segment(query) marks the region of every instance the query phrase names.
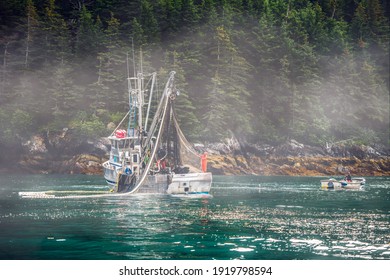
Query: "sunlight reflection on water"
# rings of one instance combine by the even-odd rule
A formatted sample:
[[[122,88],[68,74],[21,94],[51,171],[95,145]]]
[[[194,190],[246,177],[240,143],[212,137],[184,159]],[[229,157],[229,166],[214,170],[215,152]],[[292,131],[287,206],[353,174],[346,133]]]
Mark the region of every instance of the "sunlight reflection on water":
[[[319,187],[320,178],[262,177],[216,177],[212,189],[212,197],[187,198],[164,195],[137,195],[120,198],[116,197],[81,199],[21,199],[14,194],[18,191],[32,191],[74,189],[81,187],[85,190],[104,189],[104,185],[96,183],[98,177],[90,177],[89,184],[74,182],[85,178],[71,179],[67,177],[56,178],[55,183],[45,182],[40,186],[37,182],[30,186],[27,179],[21,183],[14,179],[17,184],[9,187],[9,191],[0,198],[0,224],[3,230],[0,234],[0,258],[33,258],[60,259],[64,258],[99,259],[390,259],[390,178],[368,178],[366,188],[361,191],[322,191]]]

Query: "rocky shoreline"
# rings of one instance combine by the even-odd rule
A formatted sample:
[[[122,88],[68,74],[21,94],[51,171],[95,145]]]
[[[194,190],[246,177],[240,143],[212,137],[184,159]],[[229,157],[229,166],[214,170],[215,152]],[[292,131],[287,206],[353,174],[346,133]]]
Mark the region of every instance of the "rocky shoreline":
[[[264,175],[309,176],[343,176],[349,172],[355,176],[390,176],[390,157],[388,151],[381,149],[376,149],[368,146],[360,145],[361,146],[340,144],[323,147],[314,147],[301,144],[294,140],[289,141],[276,147],[267,145],[259,146],[236,143],[230,151],[226,151],[219,153],[211,149],[211,154],[209,162],[210,170],[213,174],[230,175],[239,175],[243,174]]]
[[[346,172],[350,172],[355,176],[390,176],[390,152],[382,147],[374,147],[361,145],[333,144],[328,144],[324,147],[316,147],[308,146],[293,140],[277,146],[241,143],[236,139],[229,139],[222,143],[210,143],[206,145],[197,144],[196,146],[199,152],[208,152],[208,170],[217,175],[276,175],[299,176],[343,176]],[[108,158],[109,144],[105,138],[101,138],[95,141],[87,141],[73,136],[71,131],[65,129],[60,133],[50,133],[35,135],[28,140],[20,141],[18,148],[12,147],[0,146],[1,153],[0,164],[0,173],[58,174],[102,174],[101,164]]]
[[[368,159],[346,158],[324,157],[272,157],[264,159],[257,157],[252,157],[249,163],[245,158],[238,156],[210,156],[209,169],[214,175],[264,175],[268,176],[275,175],[298,176],[345,176],[346,173],[350,172],[355,176],[390,176],[390,160],[385,158],[381,159]]]

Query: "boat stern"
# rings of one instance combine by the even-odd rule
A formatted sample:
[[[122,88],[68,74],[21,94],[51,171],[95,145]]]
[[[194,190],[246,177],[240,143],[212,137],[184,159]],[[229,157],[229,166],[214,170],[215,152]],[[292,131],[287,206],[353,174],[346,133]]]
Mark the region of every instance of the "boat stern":
[[[212,173],[208,172],[203,173],[198,173],[176,174],[172,174],[172,180],[168,187],[167,192],[169,194],[208,194],[211,188],[212,180]]]

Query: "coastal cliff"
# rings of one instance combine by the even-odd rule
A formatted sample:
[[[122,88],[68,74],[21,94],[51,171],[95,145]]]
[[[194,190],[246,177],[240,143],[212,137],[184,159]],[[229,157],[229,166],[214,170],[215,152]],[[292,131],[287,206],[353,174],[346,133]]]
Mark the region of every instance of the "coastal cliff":
[[[208,170],[217,175],[277,175],[300,176],[341,176],[348,172],[356,176],[390,176],[390,158],[389,151],[382,147],[374,147],[362,145],[351,145],[343,143],[333,144],[328,144],[324,147],[314,147],[305,145],[294,140],[275,146],[260,144],[241,143],[236,139],[228,139],[224,142],[220,143],[196,144],[199,153],[208,152]],[[21,141],[19,147],[0,147],[2,151],[0,161],[0,171],[18,173],[65,174],[102,174],[101,163],[108,159],[108,148],[109,144],[105,138],[89,141],[76,138],[69,129],[65,129],[61,132],[35,135],[29,139]]]

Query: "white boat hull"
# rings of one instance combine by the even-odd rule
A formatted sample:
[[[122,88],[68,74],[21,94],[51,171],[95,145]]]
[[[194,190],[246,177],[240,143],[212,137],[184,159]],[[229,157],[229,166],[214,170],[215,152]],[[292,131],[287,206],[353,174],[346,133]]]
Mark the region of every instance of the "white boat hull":
[[[116,184],[117,179],[118,175],[118,170],[117,172],[116,166],[114,166],[108,161],[107,161],[103,163],[103,165],[104,177],[108,185],[113,186],[117,185]],[[118,168],[120,168],[119,166]]]
[[[330,179],[328,180],[321,180],[321,188],[328,189],[341,188],[341,186],[342,186],[340,182],[335,180]]]
[[[172,175],[172,181],[169,185],[167,191],[168,194],[208,194],[210,190],[212,181],[212,175],[209,171],[205,173],[198,173],[176,174]]]
[[[343,189],[354,189],[356,190],[361,189],[364,184],[365,183],[361,180],[357,180],[347,181],[344,180],[338,181],[334,179],[331,179],[327,180],[321,180],[321,188],[324,189],[334,189],[338,190]]]
[[[205,173],[197,173],[175,174],[163,174],[147,175],[143,185],[138,189],[137,193],[155,193],[178,194],[208,194],[210,190],[212,182],[212,175],[209,171]],[[107,184],[115,188],[117,183],[120,167],[114,166],[107,161],[103,164],[104,170],[104,174]]]

